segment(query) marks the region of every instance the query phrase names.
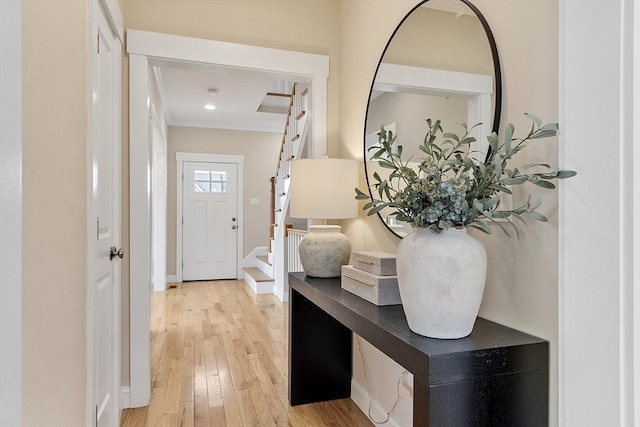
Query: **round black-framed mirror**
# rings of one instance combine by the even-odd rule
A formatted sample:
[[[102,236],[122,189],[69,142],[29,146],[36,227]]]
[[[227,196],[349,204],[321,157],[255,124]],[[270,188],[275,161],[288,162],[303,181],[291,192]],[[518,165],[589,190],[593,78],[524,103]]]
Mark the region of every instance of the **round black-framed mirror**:
[[[366,182],[371,195],[372,174],[380,168],[375,161],[370,160],[369,147],[377,141],[377,134],[382,126],[396,134],[406,153],[409,145],[418,146],[424,136],[427,118],[443,120],[443,124],[451,129],[456,123],[483,124],[476,129],[477,149],[484,156],[490,155],[486,136],[498,130],[501,115],[502,85],[500,62],[494,37],[486,20],[479,10],[468,0],[423,0],[411,9],[398,24],[382,52],[371,86],[365,121],[365,134],[363,140]],[[388,212],[383,211],[376,213],[387,229],[400,238],[410,231],[410,225],[398,221]]]

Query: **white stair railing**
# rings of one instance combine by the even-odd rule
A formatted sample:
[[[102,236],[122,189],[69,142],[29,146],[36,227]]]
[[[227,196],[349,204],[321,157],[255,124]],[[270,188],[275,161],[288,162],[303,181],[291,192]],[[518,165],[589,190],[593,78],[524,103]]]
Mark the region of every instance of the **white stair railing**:
[[[288,206],[288,192],[290,180],[290,162],[294,159],[300,158],[302,152],[307,138],[309,125],[307,122],[309,115],[307,112],[309,104],[307,98],[307,92],[306,85],[297,83],[294,88],[294,92],[290,112],[285,131],[276,173],[274,210],[275,214],[274,223],[276,229],[280,228],[280,232],[276,230],[273,237],[277,240],[278,233],[283,238],[284,234],[282,227]]]
[[[287,231],[287,272],[299,272],[303,271],[302,265],[300,261],[299,253],[298,249],[301,241],[307,231],[289,228]]]
[[[301,158],[308,137],[311,124],[310,119],[311,115],[309,110],[310,106],[307,84],[295,83],[284,136],[274,184],[273,217],[273,230],[270,245],[272,253],[274,272],[274,293],[281,299],[286,300],[288,293],[286,247],[285,236],[286,238],[285,221],[289,205],[290,165],[292,160]]]

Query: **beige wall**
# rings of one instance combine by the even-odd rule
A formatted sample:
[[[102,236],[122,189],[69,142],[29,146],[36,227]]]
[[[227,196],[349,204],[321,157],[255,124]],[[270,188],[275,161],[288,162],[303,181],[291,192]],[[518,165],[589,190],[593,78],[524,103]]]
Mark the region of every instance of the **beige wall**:
[[[524,201],[529,191],[543,199],[541,212],[550,219],[547,224],[531,221],[522,231],[520,239],[510,239],[495,229],[493,237],[483,237],[489,256],[490,267],[480,315],[487,318],[550,340],[550,426],[558,425],[558,192],[540,189],[532,185],[516,189],[514,196],[514,205]],[[478,0],[477,5],[483,10],[496,38],[503,67],[503,82],[504,86],[502,123],[513,122],[518,135],[528,131],[531,123],[523,116],[523,112],[532,112],[547,122],[558,121],[558,0],[521,0],[506,3],[498,0]],[[522,163],[541,162],[558,165],[557,138],[536,142],[517,160]],[[521,36],[513,37],[517,32]]]
[[[398,64],[478,74],[493,74],[493,69],[490,47],[480,22],[474,15],[462,15],[458,16],[454,13],[436,10],[426,7],[422,7],[415,10],[403,23],[394,36],[385,53],[384,62]]]
[[[258,246],[268,246],[268,235],[270,220],[270,177],[274,175],[280,150],[282,135],[274,133],[225,130],[170,126],[168,136],[167,211],[167,275],[176,275],[176,165],[176,152],[224,154],[244,155],[244,198],[242,202],[244,217],[240,225],[243,229],[244,257]],[[259,206],[249,206],[249,199],[259,199]]]
[[[53,426],[68,427],[85,425],[86,364],[87,198],[87,3],[82,1],[27,1],[23,1],[23,395],[23,425],[29,427]]]
[[[557,193],[529,187],[525,188],[543,197],[542,212],[550,218],[549,224],[530,223],[524,228],[520,239],[509,239],[495,229],[492,237],[481,237],[487,248],[489,263],[486,292],[481,309],[482,316],[550,340],[551,344],[551,425],[557,425],[558,348],[557,253]],[[518,131],[526,130],[528,125],[521,113],[534,112],[546,121],[558,121],[558,103],[558,4],[557,0],[520,0],[507,2],[499,0],[475,0],[474,4],[482,11],[494,32],[503,68],[503,119],[514,122]],[[416,1],[346,1],[341,4],[340,106],[340,157],[363,158],[361,145],[369,85],[382,49],[396,24]],[[383,250],[394,252],[398,241],[374,218],[366,218],[362,213],[360,219],[344,222],[345,233],[352,239],[354,250]],[[557,162],[557,146],[553,141],[543,140],[518,159],[523,164],[533,161]],[[384,358],[371,368],[381,372],[402,370]],[[394,390],[380,392],[374,398],[380,402],[393,402]],[[364,385],[358,361],[354,361],[356,381]],[[400,420],[407,420],[402,403],[394,414]],[[373,384],[375,390],[384,390],[384,384]],[[524,196],[518,191],[515,201]]]

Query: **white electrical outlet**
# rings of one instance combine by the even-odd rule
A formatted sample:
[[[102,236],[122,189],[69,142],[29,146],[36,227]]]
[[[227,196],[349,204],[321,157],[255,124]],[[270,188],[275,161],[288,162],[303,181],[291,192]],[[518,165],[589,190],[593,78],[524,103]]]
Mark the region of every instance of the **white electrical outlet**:
[[[259,204],[259,199],[257,198],[251,198],[249,201],[249,205],[252,206],[258,206]]]

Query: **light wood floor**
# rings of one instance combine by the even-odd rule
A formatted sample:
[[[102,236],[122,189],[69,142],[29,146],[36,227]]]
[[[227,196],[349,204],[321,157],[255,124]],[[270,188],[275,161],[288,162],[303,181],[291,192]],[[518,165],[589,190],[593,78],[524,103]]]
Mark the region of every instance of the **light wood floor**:
[[[254,295],[243,281],[183,282],[177,288],[154,294],[152,302],[151,346],[152,350],[152,397],[149,407],[124,410],[121,427],[156,426],[201,426],[218,427],[231,426],[369,426],[373,425],[350,399],[290,407],[287,398],[287,304],[283,304],[272,295]]]

